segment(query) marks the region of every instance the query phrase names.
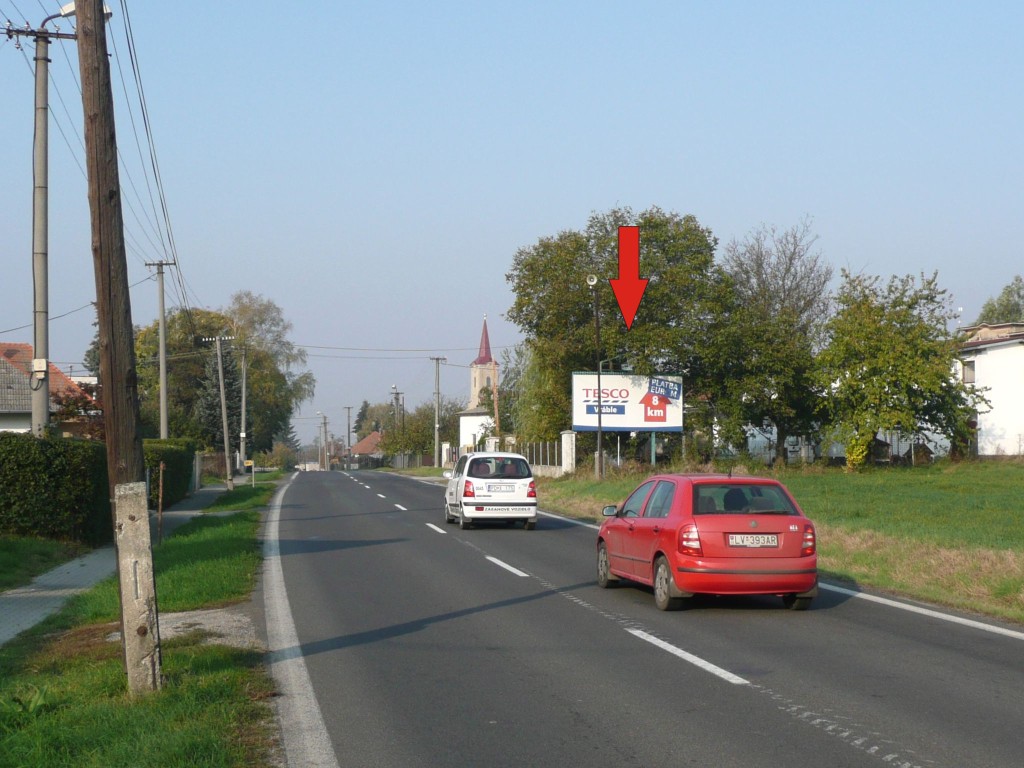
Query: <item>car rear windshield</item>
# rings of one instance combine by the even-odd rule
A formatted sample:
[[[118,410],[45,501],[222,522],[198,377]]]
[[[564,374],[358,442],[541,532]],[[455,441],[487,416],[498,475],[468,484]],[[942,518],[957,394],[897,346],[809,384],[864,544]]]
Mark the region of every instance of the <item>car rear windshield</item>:
[[[794,515],[798,514],[786,493],[778,485],[740,484],[702,484],[694,487],[694,514],[779,514]]]
[[[525,479],[532,476],[530,466],[525,459],[518,457],[490,457],[471,460],[467,476],[475,478],[486,478]]]

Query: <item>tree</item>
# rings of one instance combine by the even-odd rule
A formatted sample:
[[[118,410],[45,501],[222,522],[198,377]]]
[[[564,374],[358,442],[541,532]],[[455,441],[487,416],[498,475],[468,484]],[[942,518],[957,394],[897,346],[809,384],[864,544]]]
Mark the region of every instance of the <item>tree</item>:
[[[627,207],[591,216],[584,232],[567,230],[518,251],[506,276],[516,297],[506,316],[525,333],[528,362],[524,362],[521,387],[514,410],[517,430],[524,439],[552,440],[571,423],[571,372],[596,369],[599,361],[615,360],[642,375],[690,370],[690,384],[708,392],[717,378],[703,363],[715,329],[723,322],[722,309],[729,282],[713,261],[717,239],[693,217],[664,212],[655,207],[637,214]],[[608,280],[618,276],[618,227],[640,226],[640,273],[650,281],[631,330],[627,329]],[[602,320],[601,348],[596,350],[595,294],[586,283],[587,274],[597,275],[597,310]]]
[[[353,425],[353,429],[359,440],[360,439],[365,438],[368,432],[364,432],[364,427],[367,420],[368,411],[370,406],[368,400],[364,400],[357,412]]]
[[[729,347],[735,349],[734,367],[725,383],[737,419],[760,428],[774,428],[776,462],[786,462],[785,440],[790,436],[814,433],[821,421],[821,392],[814,384],[815,351],[819,348],[831,305],[829,286],[833,272],[814,248],[817,237],[812,234],[808,218],[783,231],[763,225],[740,242],[734,240],[725,247],[723,265],[734,282],[736,297]]]
[[[830,415],[846,445],[848,466],[855,469],[866,461],[872,442],[880,430],[894,430],[922,435],[933,432],[950,439],[955,453],[968,432],[967,423],[979,405],[984,404],[984,397],[952,375],[960,343],[947,329],[948,322],[955,318],[946,291],[938,287],[936,274],[929,278],[921,276],[920,286],[912,276],[894,277],[882,288],[878,277],[854,276],[844,270],[842,286],[837,296],[838,310],[827,325],[828,343],[819,356],[818,383],[826,393]]]
[[[1005,286],[997,298],[989,299],[984,303],[980,315],[974,324],[978,325],[983,324],[1024,323],[1024,278],[1017,274],[1009,284]]]
[[[202,436],[207,447],[221,449],[224,444],[222,403],[221,398],[219,365],[216,353],[211,349],[206,360],[204,376],[196,405],[196,417],[203,430]],[[228,427],[228,443],[232,451],[238,447],[241,422],[241,389],[240,374],[234,352],[230,346],[223,344],[221,356],[223,368],[224,392],[224,403],[226,407]]]

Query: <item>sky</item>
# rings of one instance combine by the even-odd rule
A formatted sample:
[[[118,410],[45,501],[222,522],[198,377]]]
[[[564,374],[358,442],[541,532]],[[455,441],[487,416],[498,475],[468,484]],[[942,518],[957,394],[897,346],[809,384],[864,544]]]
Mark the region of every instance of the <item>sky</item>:
[[[504,317],[514,298],[505,278],[517,250],[565,230],[585,228],[588,216],[622,206],[692,214],[725,245],[764,225],[788,228],[808,217],[821,256],[835,269],[880,276],[937,274],[967,325],[1022,269],[1019,244],[1024,241],[1024,156],[1021,149],[1024,5],[1011,2],[512,2],[355,2],[143,3],[111,0],[109,32],[134,323],[145,326],[157,320],[157,287],[147,263],[171,257],[154,214],[154,181],[125,30],[127,15],[175,247],[178,283],[168,274],[167,305],[221,309],[242,289],[256,293],[280,306],[317,380],[315,398],[302,406],[293,424],[303,441],[315,435],[323,412],[337,437],[345,432],[346,406],[389,401],[395,385],[409,410],[434,400],[434,357],[442,355],[441,393],[466,399],[485,314],[494,356],[523,337]],[[49,273],[50,359],[76,371],[93,336],[93,276],[75,43],[54,41],[50,58]],[[0,36],[0,83],[5,97],[0,129],[0,341],[32,342],[32,234],[33,47]],[[0,20],[36,27],[60,5],[49,0],[0,0]]]

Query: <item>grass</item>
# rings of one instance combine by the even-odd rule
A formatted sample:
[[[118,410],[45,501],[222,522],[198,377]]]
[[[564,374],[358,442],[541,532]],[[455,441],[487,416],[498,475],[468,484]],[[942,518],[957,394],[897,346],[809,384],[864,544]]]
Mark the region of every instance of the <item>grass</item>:
[[[791,491],[818,529],[819,565],[824,577],[1024,623],[1024,529],[1020,499],[1024,481],[1024,462],[939,463],[923,468],[872,470],[856,473],[818,467],[787,469],[775,474]],[[646,474],[610,472],[602,484],[585,475],[538,480],[543,509],[596,522],[603,505],[622,501]]]
[[[72,599],[59,613],[0,648],[0,768],[103,767],[111,766],[225,767],[269,765],[276,732],[270,700],[274,691],[261,653],[205,644],[202,632],[161,642],[163,685],[160,691],[133,700],[128,694],[120,643],[110,639],[120,617],[115,577]],[[257,537],[260,513],[255,507],[275,489],[260,485],[221,494],[216,507],[221,510],[244,509],[231,515],[196,517],[153,551],[160,612],[214,607],[249,599],[261,559]]]
[[[0,536],[0,591],[11,589],[28,584],[37,576],[54,568],[86,551],[88,547],[72,543],[54,541],[31,537],[22,537]]]

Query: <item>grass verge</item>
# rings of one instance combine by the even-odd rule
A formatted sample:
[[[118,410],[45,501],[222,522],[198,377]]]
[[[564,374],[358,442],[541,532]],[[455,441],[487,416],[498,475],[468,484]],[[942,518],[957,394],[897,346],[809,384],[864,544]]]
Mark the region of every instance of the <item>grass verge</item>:
[[[163,681],[162,690],[133,700],[128,694],[120,642],[113,638],[119,615],[116,579],[111,578],[75,598],[59,613],[0,648],[0,768],[26,768],[136,766],[177,768],[213,766],[227,768],[269,765],[277,731],[269,702],[274,689],[259,652],[206,644],[204,633],[198,632],[161,642]],[[218,509],[243,507],[247,510],[224,516],[207,515],[193,519],[154,550],[154,566],[161,613],[220,606],[249,598],[261,558],[257,538],[260,515],[252,489],[239,488],[218,498]],[[256,486],[265,501],[275,488]]]
[[[1019,492],[1024,485],[1024,462],[1005,462],[937,463],[928,467],[876,470],[853,473],[818,466],[762,473],[776,476],[786,484],[818,529],[819,565],[824,577],[903,595],[963,610],[974,611],[1024,624],[1024,529]],[[597,522],[603,505],[621,502],[646,474],[610,472],[602,483],[582,474],[556,479],[538,479],[542,509]]]
[[[35,577],[52,569],[78,556],[89,549],[83,545],[28,537],[1,536],[0,541],[0,592],[29,584]]]

